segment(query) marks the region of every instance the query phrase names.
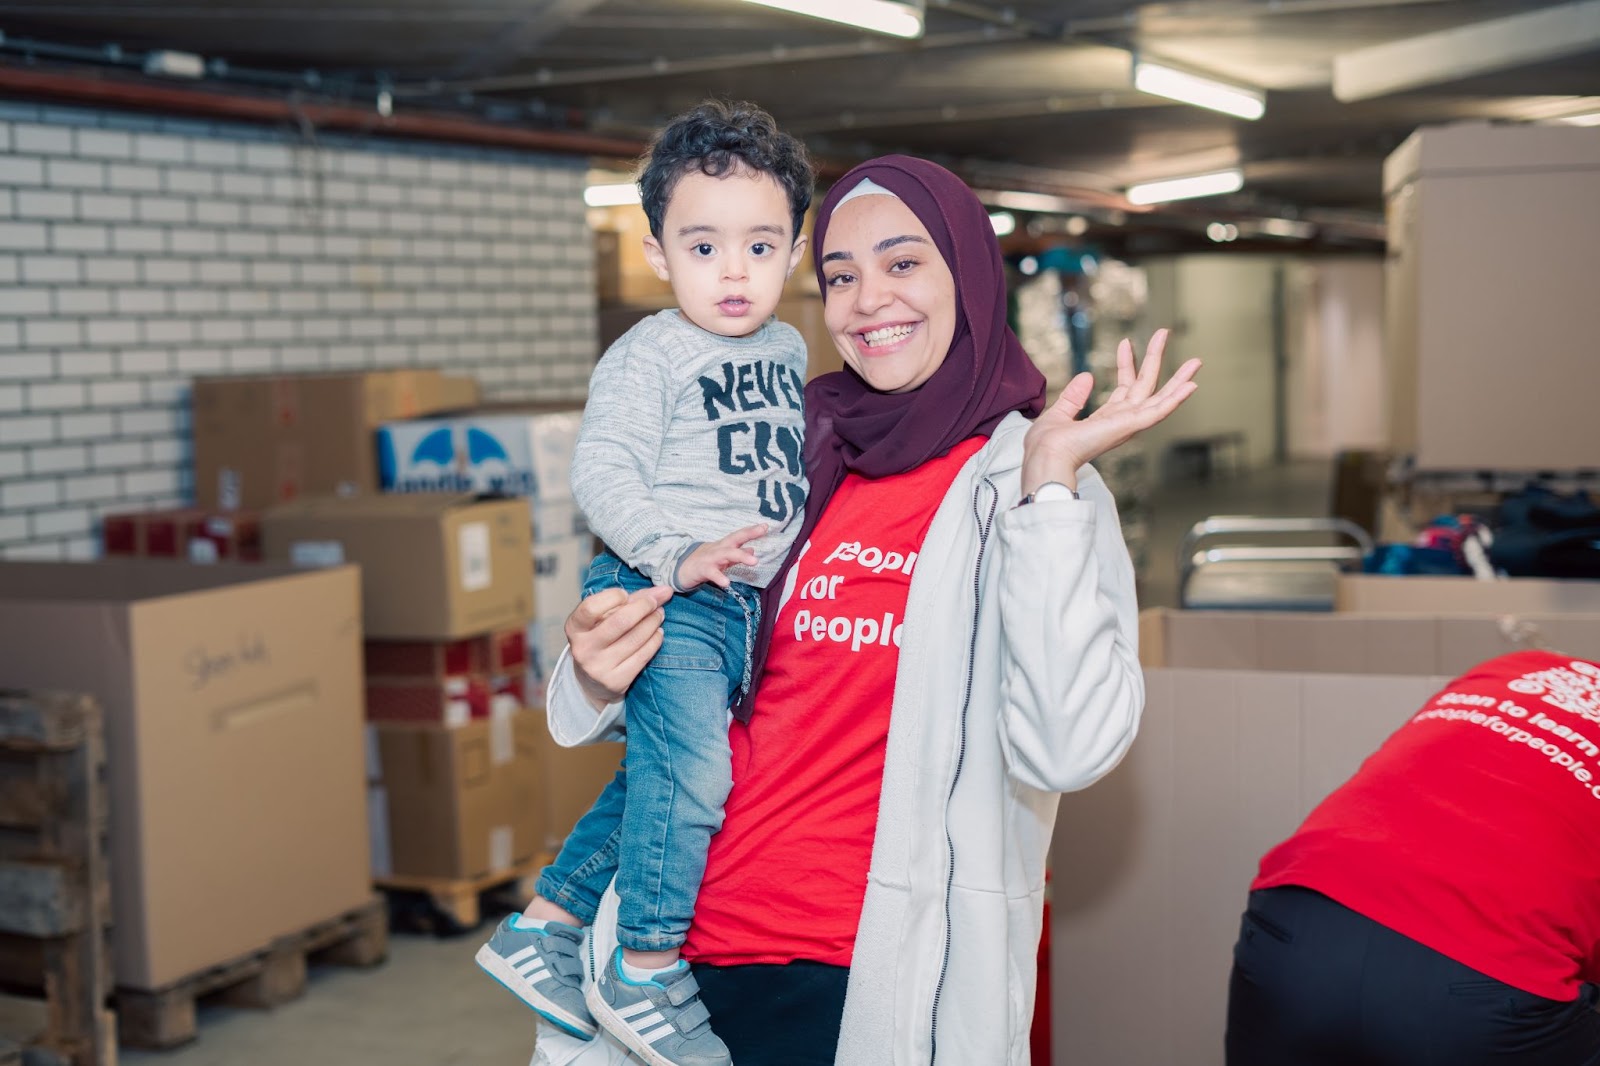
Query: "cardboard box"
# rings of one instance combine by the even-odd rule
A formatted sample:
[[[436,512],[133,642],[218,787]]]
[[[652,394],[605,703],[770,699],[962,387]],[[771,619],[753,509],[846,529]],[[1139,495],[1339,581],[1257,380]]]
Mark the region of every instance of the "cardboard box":
[[[572,499],[543,499],[535,497],[530,499],[529,506],[533,524],[533,537],[535,546],[580,538],[592,543],[593,539],[584,514]]]
[[[471,378],[449,377],[435,370],[388,370],[346,374],[202,378],[195,380],[193,392],[195,491],[199,506],[223,510],[258,509],[305,496],[372,493],[378,489],[378,465],[374,432],[382,423],[475,404],[478,388]]]
[[[1380,675],[1456,675],[1489,658],[1515,650],[1503,618],[1495,615],[1453,617],[1419,614],[1301,614],[1297,613],[1152,609],[1140,614],[1140,657],[1145,667]],[[1589,658],[1600,656],[1600,611],[1593,614],[1522,614],[1509,621],[1538,637],[1542,644]]]
[[[526,629],[529,654],[528,676],[530,687],[536,692],[541,692],[548,682],[560,655],[567,645],[563,619],[535,620]]]
[[[1384,163],[1387,235],[1384,362],[1390,374],[1386,393],[1390,446],[1413,456],[1417,470],[1569,471],[1593,466],[1600,453],[1600,420],[1595,420],[1592,389],[1573,385],[1594,379],[1593,355],[1587,343],[1594,278],[1600,265],[1600,139],[1593,131],[1556,123],[1501,124],[1478,121],[1416,130]],[[1462,314],[1461,308],[1508,308],[1504,314]],[[1507,353],[1514,353],[1514,372],[1508,373]]]
[[[1428,614],[1600,613],[1600,581],[1522,578],[1481,581],[1471,577],[1429,576],[1340,575],[1336,589],[1335,610],[1341,612]]]
[[[390,422],[378,430],[380,483],[386,493],[469,492],[528,497],[542,501],[571,499],[570,470],[582,412],[569,404],[487,407],[453,418]]]
[[[1124,761],[1103,782],[1061,798],[1052,847],[1051,924],[1053,1037],[1056,1063],[1116,1063],[1120,1066],[1221,1066],[1231,952],[1260,857],[1294,831],[1306,815],[1453,675],[1478,662],[1516,649],[1493,617],[1466,618],[1149,611],[1140,617],[1147,700],[1138,738]],[[1582,656],[1600,653],[1600,616],[1529,616],[1551,644]]]
[[[302,565],[355,562],[362,566],[364,622],[367,635],[372,638],[449,640],[525,624],[533,616],[530,532],[524,502],[517,500],[481,500],[462,495],[425,494],[303,500],[273,508],[262,517],[265,556]]]
[[[1147,669],[1146,705],[1137,742],[1112,774],[1085,791],[1062,796],[1051,854],[1051,1004],[1054,1063],[1130,1066],[1221,1066],[1232,949],[1260,857],[1290,834],[1314,805],[1350,776],[1373,750],[1446,681],[1443,677],[1379,677],[1224,670]]]
[[[196,563],[227,561],[253,562],[262,560],[259,515],[248,511],[221,513],[192,508],[171,510],[106,515],[101,526],[104,555],[184,559]]]
[[[502,871],[534,857],[543,848],[544,788],[540,772],[540,746],[546,730],[543,714],[519,710],[472,722],[458,728],[382,723],[369,725],[369,803],[371,811],[373,871],[375,876],[471,878]]]
[[[622,765],[625,748],[623,743],[606,743],[567,748],[559,746],[549,735],[542,708],[532,712],[538,720],[538,740],[545,807],[544,848],[553,852],[558,850],[579,819],[587,812]]]
[[[115,979],[120,986],[152,990],[248,953],[366,902],[370,897],[362,758],[359,576],[354,566],[307,572],[261,564],[200,567],[148,559],[69,564],[0,564],[0,675],[9,686],[89,692],[103,707],[107,742]]]

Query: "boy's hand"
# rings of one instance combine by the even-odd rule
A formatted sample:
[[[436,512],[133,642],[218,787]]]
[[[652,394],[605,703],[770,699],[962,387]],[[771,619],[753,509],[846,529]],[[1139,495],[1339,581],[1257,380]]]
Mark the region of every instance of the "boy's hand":
[[[757,565],[757,556],[743,545],[766,535],[768,528],[765,524],[757,524],[739,530],[717,541],[704,543],[693,550],[678,566],[674,579],[677,586],[687,592],[704,583],[710,583],[727,590],[731,583],[725,571],[735,565]]]

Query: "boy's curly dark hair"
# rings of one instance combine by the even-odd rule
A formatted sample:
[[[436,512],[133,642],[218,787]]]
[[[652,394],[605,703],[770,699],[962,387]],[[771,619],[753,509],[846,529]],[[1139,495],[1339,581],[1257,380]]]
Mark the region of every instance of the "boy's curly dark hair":
[[[781,132],[770,114],[751,103],[710,100],[678,116],[658,133],[645,157],[638,181],[642,202],[652,235],[660,240],[666,206],[680,177],[695,171],[719,178],[740,164],[773,177],[789,197],[793,226],[792,237],[797,238],[812,197],[814,174],[806,148],[797,138]]]

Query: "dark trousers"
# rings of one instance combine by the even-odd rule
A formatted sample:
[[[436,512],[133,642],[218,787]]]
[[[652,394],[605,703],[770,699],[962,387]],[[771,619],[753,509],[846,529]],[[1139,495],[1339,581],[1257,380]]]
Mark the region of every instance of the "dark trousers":
[[[1285,887],[1253,892],[1243,919],[1231,978],[1226,1045],[1229,1066],[1600,1066],[1600,993],[1590,984],[1574,1003],[1549,1000],[1494,980],[1307,889]]]
[[[838,1043],[848,975],[848,968],[814,962],[798,961],[784,965],[693,966],[715,1033],[725,1042],[736,1066],[832,1066]]]

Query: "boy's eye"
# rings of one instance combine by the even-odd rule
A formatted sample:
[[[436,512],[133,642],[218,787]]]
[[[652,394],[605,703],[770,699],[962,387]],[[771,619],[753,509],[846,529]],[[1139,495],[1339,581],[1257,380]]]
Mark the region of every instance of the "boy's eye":
[[[757,256],[763,256],[769,253],[772,247],[771,245],[763,242],[758,242],[752,245],[751,252]]]
[[[696,245],[693,250],[696,255],[705,256],[711,256],[714,252],[714,247],[708,243],[703,242]]]

